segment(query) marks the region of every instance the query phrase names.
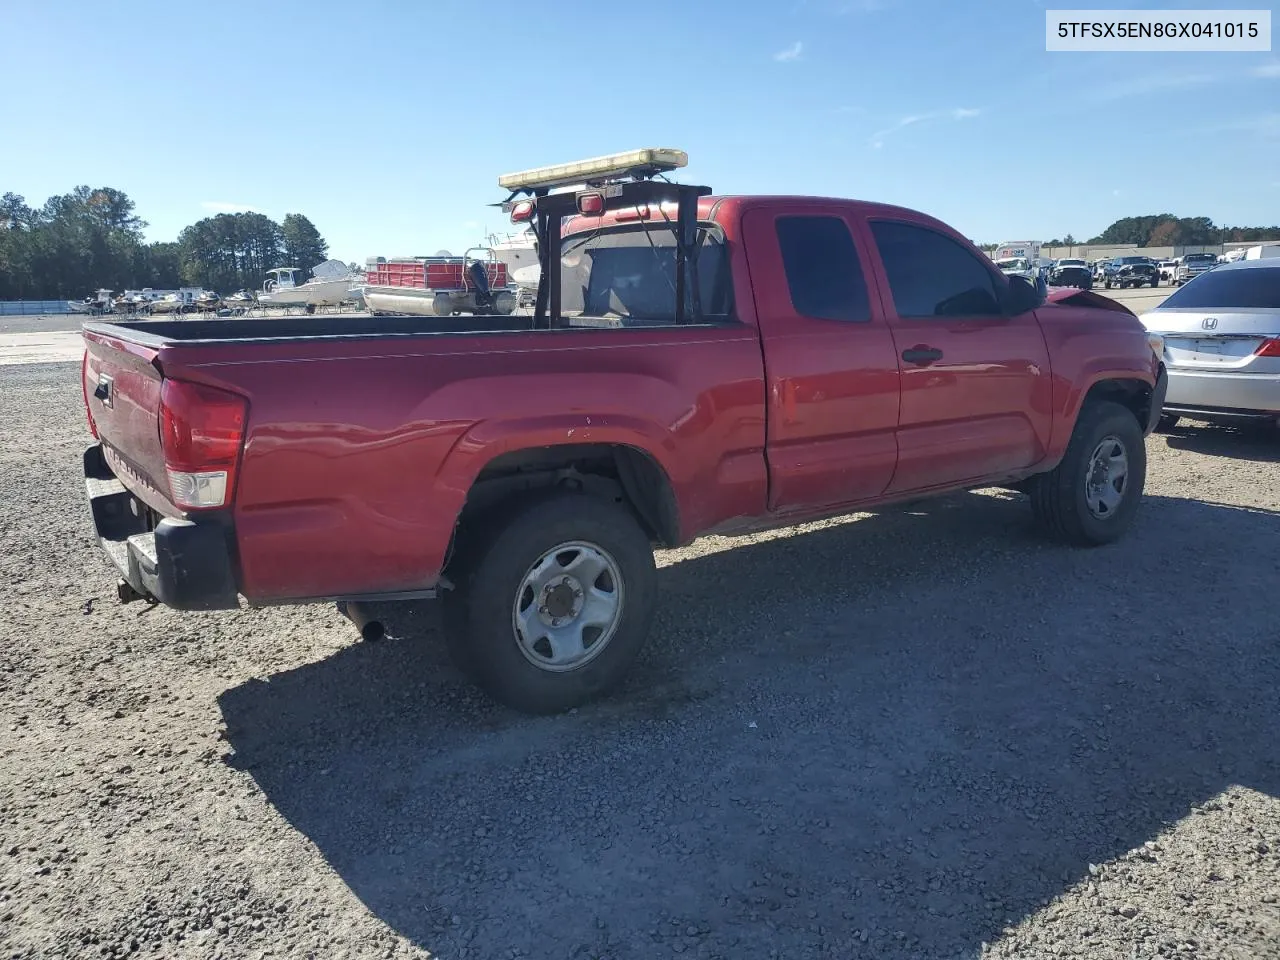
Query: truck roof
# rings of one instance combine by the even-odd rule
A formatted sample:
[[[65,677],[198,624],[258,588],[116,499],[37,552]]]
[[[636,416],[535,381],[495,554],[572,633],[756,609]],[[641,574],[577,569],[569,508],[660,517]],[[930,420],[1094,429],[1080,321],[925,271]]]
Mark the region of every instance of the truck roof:
[[[953,228],[931,216],[912,209],[890,204],[846,198],[804,195],[712,195],[698,199],[698,220],[713,220],[736,219],[753,209],[787,206],[811,206],[828,209],[839,208],[864,217],[905,217],[937,226],[950,235],[959,236]],[[635,217],[632,207],[608,212],[601,216],[575,216],[567,219],[563,229],[564,235],[617,224],[642,222]],[[673,204],[667,208],[667,215],[674,220],[675,208]],[[651,216],[647,222],[654,223],[656,218]]]

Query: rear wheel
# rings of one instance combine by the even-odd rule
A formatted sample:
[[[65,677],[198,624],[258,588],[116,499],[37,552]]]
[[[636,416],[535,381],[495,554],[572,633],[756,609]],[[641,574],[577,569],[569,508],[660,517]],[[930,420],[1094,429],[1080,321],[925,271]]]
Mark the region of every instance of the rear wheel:
[[[504,513],[462,550],[451,570],[456,587],[444,596],[448,646],[457,665],[493,697],[521,711],[543,714],[562,712],[606,693],[621,680],[646,639],[652,618],[656,588],[656,572],[650,539],[627,508],[590,495],[565,492],[548,495]]]
[[[1038,522],[1055,538],[1076,545],[1088,546],[1109,543],[1119,538],[1129,526],[1140,501],[1145,481],[1146,453],[1142,429],[1132,411],[1114,402],[1098,401],[1087,405],[1081,412],[1062,461],[1054,470],[1039,477],[1031,490],[1032,507]]]

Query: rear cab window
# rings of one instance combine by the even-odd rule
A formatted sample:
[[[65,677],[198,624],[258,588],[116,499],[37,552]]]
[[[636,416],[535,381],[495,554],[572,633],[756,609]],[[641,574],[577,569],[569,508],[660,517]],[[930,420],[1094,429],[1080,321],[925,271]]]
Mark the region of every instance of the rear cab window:
[[[1269,267],[1259,268],[1229,269],[1214,270],[1203,273],[1176,290],[1159,305],[1161,310],[1178,308],[1199,309],[1238,309],[1243,310],[1280,309],[1280,266]]]
[[[775,226],[791,302],[798,316],[854,322],[868,322],[872,318],[865,276],[848,225],[842,218],[828,215],[791,215],[778,217]]]
[[[562,314],[572,326],[632,327],[674,325],[676,314],[676,245],[672,228],[662,224],[613,226],[566,236],[562,249]],[[703,236],[696,261],[697,297],[691,282],[685,296],[685,323],[692,322],[696,300],[698,323],[732,322],[734,315],[731,269],[723,235],[717,224],[703,223],[698,226]]]

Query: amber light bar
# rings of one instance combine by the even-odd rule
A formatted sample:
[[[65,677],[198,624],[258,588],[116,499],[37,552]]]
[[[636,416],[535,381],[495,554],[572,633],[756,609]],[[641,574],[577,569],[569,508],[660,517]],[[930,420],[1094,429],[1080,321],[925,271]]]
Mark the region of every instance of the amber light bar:
[[[509,190],[539,189],[583,183],[636,172],[649,174],[668,171],[687,166],[688,158],[684,151],[667,148],[644,148],[625,152],[502,175],[497,179],[500,187]]]

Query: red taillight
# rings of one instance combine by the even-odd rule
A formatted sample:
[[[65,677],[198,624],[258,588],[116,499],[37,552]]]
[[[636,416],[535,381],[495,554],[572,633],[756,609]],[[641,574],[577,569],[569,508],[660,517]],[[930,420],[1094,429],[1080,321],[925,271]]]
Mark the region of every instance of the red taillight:
[[[510,218],[513,223],[519,223],[531,221],[535,208],[534,201],[526,199],[518,202],[511,207]]]
[[[160,420],[161,442],[173,503],[189,509],[209,509],[227,505],[234,489],[235,476],[247,418],[247,402],[240,396],[213,387],[175,380],[165,380],[161,389]]]
[[[92,435],[95,439],[99,439],[96,423],[94,419],[90,405],[89,389],[87,380],[89,355],[87,347],[82,358],[81,374],[82,394],[84,401],[86,414],[90,431]]]
[[[1280,338],[1270,338],[1263,341],[1259,346],[1255,352],[1255,356],[1273,358],[1280,358]]]
[[[577,207],[580,214],[590,216],[600,216],[604,211],[604,196],[599,193],[583,193],[578,196],[577,201]]]

